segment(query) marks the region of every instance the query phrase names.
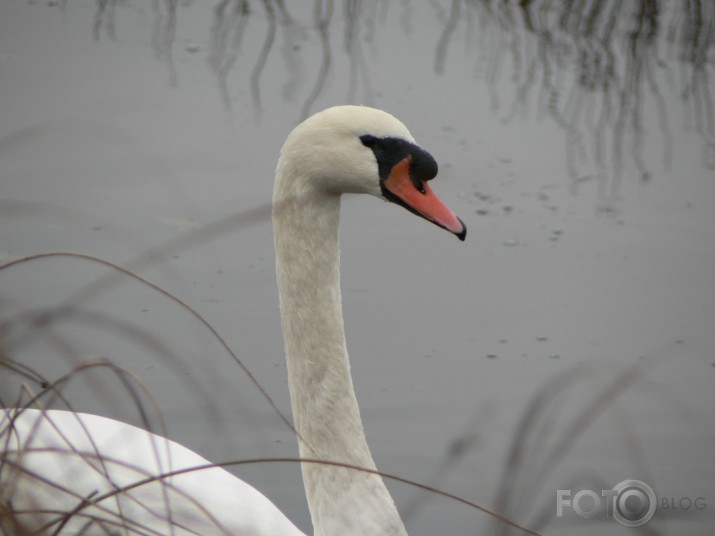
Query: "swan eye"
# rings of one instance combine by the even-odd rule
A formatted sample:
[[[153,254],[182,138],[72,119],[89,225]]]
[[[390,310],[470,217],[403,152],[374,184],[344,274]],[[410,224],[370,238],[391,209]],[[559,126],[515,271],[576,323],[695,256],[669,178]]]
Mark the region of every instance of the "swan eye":
[[[362,142],[366,147],[371,148],[375,146],[377,142],[377,138],[371,135],[364,135],[360,137],[360,138]]]
[[[368,134],[360,136],[361,143],[373,151],[377,161],[380,180],[384,182],[392,171],[393,167],[406,158],[410,156],[410,163],[409,174],[416,189],[423,193],[422,181],[429,181],[437,175],[438,167],[436,161],[428,152],[411,142],[400,138],[390,137],[381,138]]]

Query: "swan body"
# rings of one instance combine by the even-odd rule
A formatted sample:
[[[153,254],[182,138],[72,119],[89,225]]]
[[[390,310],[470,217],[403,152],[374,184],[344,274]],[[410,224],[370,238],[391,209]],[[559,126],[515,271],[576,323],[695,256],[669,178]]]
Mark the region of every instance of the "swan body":
[[[419,146],[403,124],[387,112],[360,106],[337,106],[315,114],[296,127],[285,141],[276,169],[273,216],[277,279],[292,407],[301,457],[341,463],[374,471],[376,467],[367,445],[350,373],[341,306],[338,232],[341,193],[366,193],[396,203],[464,239],[466,230],[462,222],[435,196],[427,182],[437,174],[437,163]],[[101,498],[106,493],[153,475],[199,466],[205,467],[209,462],[179,444],[121,422],[96,416],[62,411],[10,410],[0,423],[0,437],[5,443],[4,466],[0,466],[1,498],[23,522],[22,510],[47,511],[33,518],[30,523],[54,521],[50,533],[65,521],[60,534],[72,534],[93,518],[102,520],[122,534],[220,534],[291,535],[302,533],[260,492],[217,466],[180,474]],[[381,478],[377,474],[325,464],[302,463],[303,479],[315,535],[405,535],[406,531],[394,503]],[[65,520],[56,512],[78,511]],[[70,489],[72,494],[57,492],[57,484]],[[86,530],[81,534],[105,534],[98,530]]]
[[[222,468],[216,466],[182,445],[128,424],[100,416],[57,410],[8,410],[0,422],[0,437],[4,438],[0,499],[11,506],[24,532],[9,531],[2,534],[53,533],[60,527],[63,535],[77,534],[168,535],[251,535],[266,534],[298,536],[302,534],[269,499],[252,487]],[[167,473],[178,474],[131,488],[133,484]]]

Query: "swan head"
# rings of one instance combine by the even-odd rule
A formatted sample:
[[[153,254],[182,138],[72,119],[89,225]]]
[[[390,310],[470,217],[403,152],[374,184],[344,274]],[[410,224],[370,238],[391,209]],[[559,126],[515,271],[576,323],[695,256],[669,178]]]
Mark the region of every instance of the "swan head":
[[[313,115],[296,127],[287,138],[278,163],[275,199],[318,191],[330,195],[339,195],[345,193],[367,193],[397,204],[447,230],[463,241],[466,235],[466,225],[434,193],[427,182],[437,175],[438,167],[434,158],[417,144],[405,125],[389,113],[371,107],[346,105],[329,108]]]

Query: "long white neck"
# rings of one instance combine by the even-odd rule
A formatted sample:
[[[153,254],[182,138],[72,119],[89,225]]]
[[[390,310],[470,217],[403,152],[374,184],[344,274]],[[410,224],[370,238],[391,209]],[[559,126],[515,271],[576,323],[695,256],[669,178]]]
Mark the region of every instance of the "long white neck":
[[[343,463],[374,470],[375,466],[367,444],[353,387],[345,339],[341,301],[338,233],[339,232],[340,195],[310,189],[300,177],[288,177],[280,164],[274,194],[274,233],[281,314],[293,414],[299,437],[300,457]],[[380,477],[369,473],[322,464],[304,463],[302,469],[304,484],[315,532],[318,536],[379,534],[402,535],[406,532],[393,501]]]

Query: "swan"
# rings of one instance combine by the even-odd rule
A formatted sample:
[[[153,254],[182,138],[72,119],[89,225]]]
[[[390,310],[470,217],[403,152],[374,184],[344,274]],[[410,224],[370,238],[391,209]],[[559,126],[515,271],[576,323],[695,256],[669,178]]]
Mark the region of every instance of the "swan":
[[[350,374],[341,303],[338,232],[341,193],[365,193],[398,204],[465,240],[466,226],[434,193],[427,182],[437,174],[437,164],[431,155],[419,146],[403,123],[385,111],[362,106],[336,106],[319,112],[299,124],[286,138],[276,169],[273,198],[273,216],[277,282],[292,409],[301,459],[332,461],[376,471],[367,443]],[[238,478],[177,443],[134,426],[100,416],[68,411],[13,408],[0,413],[0,438],[4,450],[0,465],[0,518],[5,529],[14,523],[31,533],[153,535],[298,535],[303,533],[264,495]],[[300,465],[315,535],[402,535],[407,533],[396,507],[380,475],[327,464],[305,462]],[[172,475],[154,481],[150,477],[168,473]]]

